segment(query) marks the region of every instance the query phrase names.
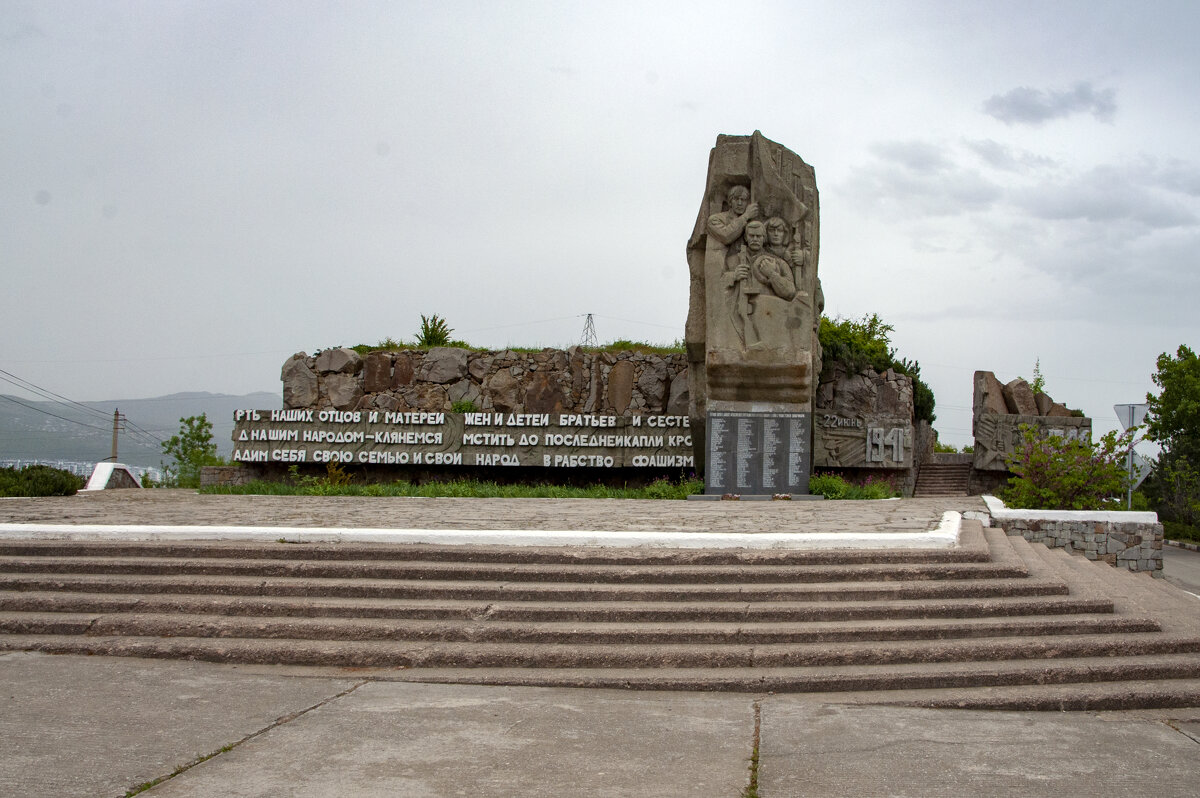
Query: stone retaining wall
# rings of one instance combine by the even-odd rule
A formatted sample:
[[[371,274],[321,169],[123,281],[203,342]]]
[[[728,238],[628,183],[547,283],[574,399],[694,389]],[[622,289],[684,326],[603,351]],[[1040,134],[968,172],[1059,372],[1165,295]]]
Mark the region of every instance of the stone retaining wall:
[[[1053,511],[1017,510],[1008,508],[995,496],[984,496],[993,524],[1003,529],[1009,535],[1021,535],[1031,542],[1038,542],[1050,547],[1060,547],[1094,560],[1103,561],[1113,566],[1139,572],[1146,571],[1157,577],[1162,577],[1163,527],[1154,512]]]
[[[438,346],[427,350],[375,351],[363,357],[349,348],[325,350],[312,357],[302,352],[291,357],[282,368],[284,408],[400,411],[449,411],[456,402],[469,402],[478,410],[511,413],[555,413],[559,412],[608,413],[622,416],[643,415],[687,415],[688,400],[685,354],[646,354],[629,351],[588,352],[576,346],[566,350],[546,349],[538,352],[478,351]]]

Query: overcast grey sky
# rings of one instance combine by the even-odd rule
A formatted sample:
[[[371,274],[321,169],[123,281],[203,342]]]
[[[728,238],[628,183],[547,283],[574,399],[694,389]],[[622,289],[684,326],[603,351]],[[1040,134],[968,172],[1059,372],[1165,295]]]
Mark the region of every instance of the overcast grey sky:
[[[279,389],[279,366],[293,352],[412,336],[422,314],[439,313],[471,344],[565,346],[579,341],[586,313],[594,313],[599,339],[681,339],[689,288],[684,248],[701,200],[709,151],[717,134],[763,132],[816,167],[822,217],[820,270],[830,315],[878,314],[891,325],[900,355],[918,360],[937,397],[942,441],[969,443],[972,372],[986,368],[1005,381],[1041,366],[1050,395],[1093,416],[1097,433],[1117,426],[1111,405],[1144,400],[1157,354],[1197,343],[1200,242],[1200,4],[1192,2],[787,2],[773,3],[369,2],[69,2],[0,0],[0,311],[5,337],[0,368],[76,400],[142,397],[192,390],[234,393]]]

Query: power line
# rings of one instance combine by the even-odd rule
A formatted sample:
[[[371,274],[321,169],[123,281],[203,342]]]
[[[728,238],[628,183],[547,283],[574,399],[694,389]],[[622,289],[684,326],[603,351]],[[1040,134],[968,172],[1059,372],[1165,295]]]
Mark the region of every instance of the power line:
[[[48,390],[0,368],[0,374],[6,375],[12,379],[0,377],[0,379],[17,387],[37,394],[57,404],[64,404],[78,408],[100,417],[107,418],[107,414],[95,408],[90,407]]]
[[[107,432],[108,430],[104,428],[98,427],[76,420],[57,415],[31,405],[26,404],[6,395],[0,394],[0,399],[4,399],[27,408],[43,414],[49,416],[88,428]]]

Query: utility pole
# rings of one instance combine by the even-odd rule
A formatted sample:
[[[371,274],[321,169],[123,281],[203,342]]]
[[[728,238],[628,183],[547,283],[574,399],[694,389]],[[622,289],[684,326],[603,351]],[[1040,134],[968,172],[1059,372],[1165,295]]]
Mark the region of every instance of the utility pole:
[[[120,414],[118,409],[114,409],[112,439],[110,460],[114,463],[118,461],[118,432],[123,429],[123,424],[125,417]]]

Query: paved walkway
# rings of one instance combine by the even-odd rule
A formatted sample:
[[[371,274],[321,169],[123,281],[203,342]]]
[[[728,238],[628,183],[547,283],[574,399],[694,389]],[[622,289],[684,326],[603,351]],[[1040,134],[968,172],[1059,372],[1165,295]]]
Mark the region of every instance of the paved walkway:
[[[296,527],[424,528],[469,530],[482,529],[722,532],[924,532],[937,526],[945,510],[987,512],[980,497],[878,501],[788,501],[704,502],[598,499],[477,499],[196,495],[195,491],[171,490],[95,492],[66,497],[0,499],[0,523],[195,525],[230,525]]]
[[[1023,713],[932,710],[876,705],[904,694],[763,695],[638,692],[403,683],[353,670],[261,667],[15,652],[0,654],[0,796],[115,796],[161,778],[144,796],[583,796],[741,797],[754,777],[759,796],[1048,796],[1194,796],[1200,779],[1200,708],[1111,713]],[[699,503],[623,501],[368,499],[197,496],[183,491],[129,491],[56,499],[0,499],[0,523],[241,524],[299,526],[434,526],[440,528],[588,528],[710,531],[833,530],[915,531],[932,528],[945,510],[982,511],[979,499],[803,503]]]

